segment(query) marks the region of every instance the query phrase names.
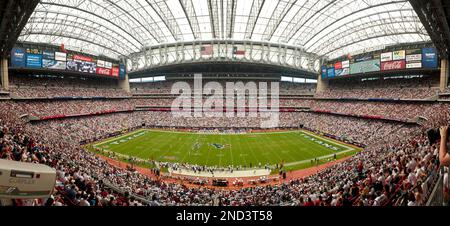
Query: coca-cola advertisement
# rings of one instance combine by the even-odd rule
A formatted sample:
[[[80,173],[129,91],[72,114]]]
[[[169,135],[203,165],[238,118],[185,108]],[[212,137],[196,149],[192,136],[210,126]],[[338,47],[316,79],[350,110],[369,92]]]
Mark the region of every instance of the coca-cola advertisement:
[[[406,61],[404,60],[400,60],[402,61],[394,61],[386,62],[382,62],[381,66],[381,70],[384,71],[397,70],[401,70],[406,68]]]
[[[98,67],[97,66],[96,71],[98,75],[102,75],[111,76],[112,72],[111,69],[104,68],[100,68]]]

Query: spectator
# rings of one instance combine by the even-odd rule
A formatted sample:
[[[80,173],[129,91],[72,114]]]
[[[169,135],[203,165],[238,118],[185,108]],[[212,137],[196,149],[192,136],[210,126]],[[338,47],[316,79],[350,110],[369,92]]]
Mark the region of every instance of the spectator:
[[[441,140],[439,156],[439,158],[441,165],[446,166],[450,166],[450,156],[448,153],[447,145],[448,139],[448,126],[445,126],[440,128]]]

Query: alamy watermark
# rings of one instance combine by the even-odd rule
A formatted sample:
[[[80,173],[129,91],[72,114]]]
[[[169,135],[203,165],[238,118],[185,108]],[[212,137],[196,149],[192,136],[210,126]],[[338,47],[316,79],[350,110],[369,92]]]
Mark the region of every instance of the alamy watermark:
[[[247,118],[254,118],[260,121],[260,127],[266,129],[279,127],[279,117],[280,113],[279,104],[279,82],[271,82],[270,86],[270,90],[267,82],[259,82],[258,86],[255,82],[227,82],[225,86],[217,82],[209,82],[203,85],[203,78],[201,74],[194,75],[194,87],[192,88],[190,84],[186,82],[177,82],[172,87],[171,94],[179,96],[173,101],[171,109],[173,117],[180,118],[219,118],[223,117],[232,118],[236,118],[238,124],[240,119]]]

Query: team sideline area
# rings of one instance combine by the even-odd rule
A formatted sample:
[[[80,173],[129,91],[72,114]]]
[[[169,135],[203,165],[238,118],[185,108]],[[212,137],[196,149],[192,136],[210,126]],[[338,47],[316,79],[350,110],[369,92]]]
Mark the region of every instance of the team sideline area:
[[[97,1],[39,0],[22,1],[4,0],[0,5],[0,206],[147,207],[210,207],[335,207],[448,206],[450,157],[447,148],[450,119],[449,57],[450,41],[449,13],[448,4],[436,4],[443,1],[335,0],[311,1],[271,0],[223,0]]]

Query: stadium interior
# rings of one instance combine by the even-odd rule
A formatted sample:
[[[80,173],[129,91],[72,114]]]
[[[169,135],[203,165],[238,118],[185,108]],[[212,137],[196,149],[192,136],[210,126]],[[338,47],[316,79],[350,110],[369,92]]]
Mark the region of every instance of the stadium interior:
[[[0,173],[0,190],[0,206],[444,206],[449,202],[449,169],[440,157],[441,144],[430,137],[430,131],[450,124],[449,52],[450,46],[450,4],[444,0],[323,0],[317,1],[295,0],[118,0],[5,0],[0,2]],[[272,96],[258,96],[246,91],[231,97],[233,105],[243,99],[245,113],[255,112],[255,117],[231,117],[221,114],[210,117],[176,117],[173,106],[183,92],[174,88],[178,83],[192,88],[182,101],[190,103],[184,109],[190,114],[196,112],[196,82],[200,74],[204,85],[210,82],[223,88],[232,83],[250,84]],[[152,150],[149,155],[134,155],[109,149],[115,142],[124,143],[136,131],[147,131],[149,138],[156,131],[171,133],[155,143],[137,145],[135,149]],[[293,149],[285,152],[283,144],[276,144],[276,136],[256,138],[260,135],[289,133],[303,131],[298,141],[323,146],[325,151],[321,154],[293,155],[304,150],[296,143],[291,144]],[[269,111],[277,109],[278,125],[268,128],[261,125],[268,113],[256,106],[261,99],[267,102]],[[241,151],[239,165],[220,165],[227,157],[227,150]],[[13,175],[31,175],[34,186],[22,186],[11,182]],[[206,141],[204,137],[215,135],[227,140],[229,136],[242,136],[249,141]],[[208,155],[208,159],[178,158],[181,146],[194,155]],[[248,150],[258,138],[266,155],[276,158],[273,163],[256,149]],[[200,105],[206,105],[217,92],[200,94]],[[210,160],[209,149],[214,149],[221,160]],[[184,134],[190,134],[194,138],[179,146]],[[345,155],[340,148],[346,146],[355,151]],[[38,188],[39,183],[48,183],[47,188]],[[221,108],[215,108],[216,113],[226,112]],[[314,152],[317,145],[305,151]],[[105,141],[114,143],[101,146]]]

